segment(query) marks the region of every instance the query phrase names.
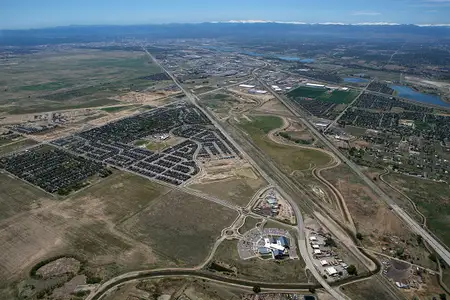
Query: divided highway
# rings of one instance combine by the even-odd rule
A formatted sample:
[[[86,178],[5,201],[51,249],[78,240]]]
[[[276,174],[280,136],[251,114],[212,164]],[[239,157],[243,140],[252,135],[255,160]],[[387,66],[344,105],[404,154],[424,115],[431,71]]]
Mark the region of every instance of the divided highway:
[[[301,255],[308,268],[315,278],[327,291],[331,295],[338,300],[350,299],[339,291],[331,287],[325,279],[318,272],[313,263],[308,250],[307,249],[307,242],[305,238],[304,231],[303,221],[301,213],[297,205],[279,185],[252,159],[235,141],[209,113],[200,106],[197,103],[198,98],[190,92],[185,90],[175,77],[168,71],[143,47],[143,49],[147,54],[173,81],[185,94],[188,98],[190,102],[194,105],[206,115],[214,125],[217,128],[224,134],[226,138],[230,140],[249,162],[266,180],[270,184],[277,188],[288,201],[293,208],[298,224],[296,228],[298,232],[298,242]]]
[[[302,121],[314,135],[336,155],[339,159],[350,167],[380,198],[387,203],[398,216],[405,221],[416,234],[420,235],[441,258],[450,266],[450,252],[431,235],[428,231],[423,228],[392,200],[389,196],[361,171],[359,167],[342,153],[320,132],[309,122],[302,111],[295,107],[280,95],[275,92],[262,80],[255,76],[256,79],[295,115],[302,120]]]

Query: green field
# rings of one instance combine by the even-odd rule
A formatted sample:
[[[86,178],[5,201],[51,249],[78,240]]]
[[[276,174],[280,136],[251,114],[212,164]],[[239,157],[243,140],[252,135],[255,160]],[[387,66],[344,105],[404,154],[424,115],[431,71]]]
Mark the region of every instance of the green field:
[[[274,160],[281,168],[285,173],[290,174],[296,170],[303,170],[308,169],[312,165],[320,166],[325,165],[330,161],[330,157],[322,152],[311,149],[303,149],[298,147],[279,144],[272,141],[267,137],[267,133],[274,129],[282,127],[282,122],[281,118],[273,116],[252,116],[252,122],[239,123],[239,125],[244,131],[248,133],[257,146]]]
[[[156,84],[156,82],[147,79],[146,76],[160,73],[161,69],[150,61],[143,51],[107,51],[87,49],[67,49],[63,51],[44,51],[35,53],[31,55],[19,55],[12,60],[12,64],[5,67],[0,75],[0,111],[12,114],[32,113],[77,108],[85,108],[116,104],[121,103],[110,98],[132,91],[141,91]]]
[[[70,85],[66,83],[57,81],[53,82],[43,83],[32,85],[27,85],[19,87],[19,89],[26,91],[52,91],[64,88],[70,87]]]
[[[294,98],[303,97],[310,98],[322,101],[330,102],[338,104],[345,104],[349,103],[353,101],[357,95],[357,91],[340,91],[336,90],[331,92],[327,89],[323,88],[300,87],[293,90],[287,94],[289,97]]]
[[[228,111],[232,108],[234,104],[239,103],[239,101],[232,96],[227,94],[219,93],[215,93],[213,94],[209,94],[205,95],[200,98],[201,102],[207,104],[205,105],[212,109],[217,113],[228,113]]]
[[[136,106],[132,105],[126,105],[124,106],[119,106],[107,107],[101,108],[101,110],[109,113],[113,113],[128,109],[134,108]]]
[[[256,227],[256,224],[262,222],[262,220],[261,219],[257,219],[250,216],[246,216],[244,224],[239,228],[239,233],[243,234],[252,229]]]
[[[15,151],[19,151],[26,147],[31,146],[36,144],[38,143],[33,140],[29,139],[24,139],[19,141],[11,143],[8,144],[0,147],[0,156],[8,154]]]

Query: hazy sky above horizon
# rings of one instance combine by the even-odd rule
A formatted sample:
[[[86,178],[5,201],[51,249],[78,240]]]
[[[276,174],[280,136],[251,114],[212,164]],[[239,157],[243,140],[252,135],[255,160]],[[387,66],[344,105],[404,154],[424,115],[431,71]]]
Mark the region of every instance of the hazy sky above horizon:
[[[13,29],[76,25],[97,25],[104,24],[111,25],[200,22],[239,20],[258,20],[295,21],[312,23],[321,22],[339,22],[350,23],[373,22],[387,22],[409,24],[435,24],[450,23],[450,0],[307,0],[169,0],[36,0],[0,0],[0,29]]]

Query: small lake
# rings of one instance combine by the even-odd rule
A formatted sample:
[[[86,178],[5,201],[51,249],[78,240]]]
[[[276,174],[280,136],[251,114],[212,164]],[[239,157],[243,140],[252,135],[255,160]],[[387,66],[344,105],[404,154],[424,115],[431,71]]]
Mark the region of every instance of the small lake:
[[[350,78],[343,78],[344,82],[351,83],[368,83],[369,81],[368,79],[352,77],[348,77]]]
[[[275,54],[267,54],[259,53],[251,51],[247,51],[230,47],[225,47],[207,46],[203,46],[203,48],[222,52],[238,52],[238,53],[254,57],[258,57],[275,58],[286,61],[305,63],[311,63],[315,62],[315,60],[310,58],[301,58],[293,56],[287,56]]]
[[[302,58],[290,56],[283,56],[275,55],[275,57],[281,60],[287,61],[291,61],[305,63],[311,63],[315,62],[315,60],[310,58]]]
[[[391,85],[390,87],[396,91],[397,92],[397,96],[408,99],[412,100],[426,104],[434,105],[443,107],[450,108],[450,103],[447,103],[442,100],[439,96],[421,93],[415,91],[409,87],[405,86]]]

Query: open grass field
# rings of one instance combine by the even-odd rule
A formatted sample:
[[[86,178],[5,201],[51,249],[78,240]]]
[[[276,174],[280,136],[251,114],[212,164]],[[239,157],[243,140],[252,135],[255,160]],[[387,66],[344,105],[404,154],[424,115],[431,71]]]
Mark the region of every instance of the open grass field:
[[[260,178],[256,179],[242,177],[244,178],[233,178],[210,183],[196,184],[189,186],[192,188],[201,191],[205,193],[236,204],[240,206],[246,206],[249,202],[255,193],[261,188],[267,184],[264,180]]]
[[[50,203],[54,202],[50,195],[18,179],[14,178],[10,175],[5,173],[0,173],[0,223],[4,220],[24,211],[28,211],[34,208],[38,208]]]
[[[258,280],[274,282],[292,283],[307,282],[307,276],[304,269],[305,265],[302,259],[296,260],[275,261],[273,260],[264,260],[257,258],[246,260],[241,260],[237,250],[237,240],[226,240],[220,244],[212,260],[224,263],[237,269],[237,277],[258,281]]]
[[[8,209],[5,203],[15,201],[17,208],[12,204],[7,216],[5,212],[0,224],[0,290],[25,278],[33,265],[47,258],[59,255],[74,254],[88,262],[87,269],[104,279],[125,271],[176,265],[163,255],[159,255],[149,246],[117,230],[116,226],[121,220],[140,212],[170,189],[134,175],[117,171],[109,177],[63,200],[56,201],[47,199],[40,191],[16,181],[1,176],[0,179],[9,185],[7,192],[0,190],[2,211]],[[27,199],[32,204],[30,209]],[[8,218],[13,213],[17,214]]]
[[[114,106],[101,108],[101,110],[110,113],[115,113],[123,110],[135,108],[137,106],[131,105],[127,105],[123,106]]]
[[[92,186],[75,194],[68,203],[72,203],[75,210],[78,204],[89,205],[93,213],[98,210],[101,214],[101,218],[108,218],[112,223],[117,224],[140,211],[149,205],[151,205],[160,197],[170,192],[170,188],[155,183],[145,178],[128,173],[117,172],[106,178],[98,184]]]
[[[226,114],[234,107],[239,104],[239,101],[232,96],[228,94],[220,93],[212,93],[200,97],[200,102],[210,108],[215,112],[219,114]]]
[[[341,165],[335,168],[321,172],[322,176],[339,190],[343,197],[354,222],[357,232],[361,233],[363,237],[361,242],[364,247],[378,251],[383,253],[383,247],[395,251],[392,255],[396,256],[397,250],[407,257],[398,257],[426,267],[433,268],[434,264],[428,257],[429,254],[423,246],[418,243],[416,235],[410,231],[408,227],[391,211],[385,203],[381,200],[365,185],[360,180],[346,165]]]
[[[353,300],[381,299],[386,300],[393,300],[398,299],[393,296],[383,288],[377,280],[373,279],[369,279],[355,283],[349,284],[341,288],[342,291]]]
[[[67,49],[63,51],[56,52],[45,51],[19,56],[14,59],[13,63],[3,68],[0,77],[0,111],[15,114],[28,113],[75,108],[93,107],[121,103],[110,98],[127,91],[139,91],[152,86],[155,82],[145,77],[154,74],[161,73],[160,68],[149,62],[148,57],[142,51],[109,51],[82,49]]]
[[[349,103],[357,97],[357,92],[353,91],[342,91],[336,90],[331,92],[327,89],[323,88],[299,87],[287,93],[289,97],[294,98],[302,97],[309,98],[340,104],[345,103],[343,104]]]
[[[208,255],[214,242],[220,235],[222,229],[232,224],[237,216],[237,212],[221,206],[212,202],[175,190],[158,199],[155,203],[154,203],[119,225],[121,231],[146,244],[175,261],[180,265],[185,265],[194,266],[200,264]]]
[[[256,223],[257,224],[263,221],[261,219],[257,219],[250,216],[246,216],[244,224],[239,228],[239,233],[243,234],[248,231],[256,227]]]
[[[27,147],[32,146],[37,144],[37,142],[33,140],[29,139],[22,139],[22,140],[14,142],[1,146],[0,147],[0,156],[6,155],[13,152],[18,151]]]
[[[395,187],[404,192],[408,197],[412,199],[417,206],[419,210],[427,219],[427,227],[439,237],[446,245],[450,246],[450,217],[450,187],[444,183],[435,182],[414,177],[401,175],[402,174],[390,174],[383,178]]]
[[[322,152],[311,149],[303,149],[298,147],[283,145],[270,140],[267,136],[267,133],[274,129],[278,128],[282,126],[282,121],[279,117],[269,116],[251,116],[252,122],[245,122],[238,124],[251,138],[256,145],[273,159],[281,168],[285,172],[289,174],[296,170],[303,170],[308,169],[313,165],[318,166],[325,165],[330,161],[330,157]]]

